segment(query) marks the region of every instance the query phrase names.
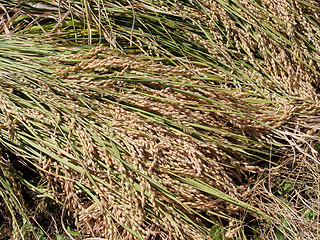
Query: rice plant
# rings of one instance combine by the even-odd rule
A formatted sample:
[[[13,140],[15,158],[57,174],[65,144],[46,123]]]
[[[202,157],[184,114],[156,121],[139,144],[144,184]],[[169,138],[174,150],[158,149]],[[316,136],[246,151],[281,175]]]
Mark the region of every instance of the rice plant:
[[[319,2],[311,0],[286,0],[144,1],[71,0],[15,1],[1,2],[0,51],[0,189],[0,239],[293,239],[316,239],[319,234],[319,84],[320,55]]]

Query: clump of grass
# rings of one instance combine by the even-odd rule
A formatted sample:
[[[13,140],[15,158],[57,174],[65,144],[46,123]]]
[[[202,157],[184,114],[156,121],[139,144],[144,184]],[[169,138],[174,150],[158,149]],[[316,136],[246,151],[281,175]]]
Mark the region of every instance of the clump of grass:
[[[317,3],[312,1],[282,1],[276,6],[270,1],[246,1],[173,2],[107,1],[47,1],[34,4],[22,3],[17,6],[12,0],[4,5],[4,25],[0,31],[7,34],[28,34],[29,40],[22,36],[1,38],[0,54],[1,87],[0,142],[2,148],[18,156],[32,169],[37,169],[41,177],[34,181],[29,181],[14,167],[9,171],[6,164],[1,163],[2,179],[12,184],[3,186],[5,192],[14,189],[12,195],[17,201],[11,202],[3,195],[2,199],[12,215],[6,228],[27,239],[44,231],[37,218],[46,207],[42,206],[28,213],[26,195],[15,182],[29,189],[32,201],[40,202],[48,198],[63,206],[60,219],[53,216],[57,232],[46,233],[53,235],[63,232],[73,239],[66,225],[87,236],[115,239],[193,239],[218,238],[315,239],[319,230],[319,188],[318,150],[319,130],[319,57]],[[99,43],[105,45],[87,46],[79,43]]]

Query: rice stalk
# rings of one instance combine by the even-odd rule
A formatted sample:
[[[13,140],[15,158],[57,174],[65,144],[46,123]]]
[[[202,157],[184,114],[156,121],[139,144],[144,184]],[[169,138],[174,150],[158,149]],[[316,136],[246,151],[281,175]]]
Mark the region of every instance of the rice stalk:
[[[274,239],[315,239],[319,230],[319,190],[313,187],[319,180],[318,162],[319,68],[319,33],[318,3],[314,1],[282,1],[276,4],[272,1],[143,1],[40,1],[35,4],[11,1],[3,3],[1,32],[5,34],[32,34],[24,36],[2,37],[0,46],[1,96],[1,145],[26,161],[40,172],[39,184],[44,184],[44,193],[59,204],[63,203],[71,225],[85,237],[107,237],[111,239],[206,239],[217,224],[223,227],[223,237]],[[23,216],[25,211],[17,206],[8,205]],[[40,187],[22,181],[36,193]],[[92,44],[98,42],[106,44],[93,46],[79,45],[85,43]],[[16,227],[21,229],[21,221],[12,221]]]

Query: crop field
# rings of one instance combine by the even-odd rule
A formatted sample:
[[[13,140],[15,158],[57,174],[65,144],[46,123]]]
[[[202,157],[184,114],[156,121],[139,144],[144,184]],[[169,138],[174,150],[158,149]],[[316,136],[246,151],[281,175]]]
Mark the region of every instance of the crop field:
[[[103,240],[228,240],[271,239],[314,240],[320,237],[320,141],[320,3],[316,0],[204,0],[42,0],[36,1],[0,0],[0,240]]]

